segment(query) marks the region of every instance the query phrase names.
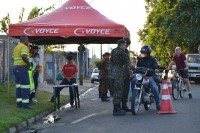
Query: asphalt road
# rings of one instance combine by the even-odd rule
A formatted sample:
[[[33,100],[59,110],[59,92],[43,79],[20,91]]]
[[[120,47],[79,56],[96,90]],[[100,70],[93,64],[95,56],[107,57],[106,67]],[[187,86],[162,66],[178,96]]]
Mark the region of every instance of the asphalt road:
[[[173,108],[178,113],[174,114],[157,114],[155,105],[148,111],[143,110],[145,109],[141,105],[141,112],[136,116],[134,116],[130,113],[128,113],[124,116],[120,116],[116,117],[112,116],[112,112],[113,108],[112,101],[106,103],[102,103],[98,97],[98,92],[96,87],[90,89],[81,96],[81,108],[76,110],[75,108],[67,107],[67,106],[60,110],[53,113],[54,115],[58,115],[60,119],[52,123],[46,124],[42,120],[29,127],[29,130],[19,132],[21,133],[25,133],[33,131],[40,133],[200,133],[200,85],[192,84],[193,99],[189,99],[187,93],[186,93],[184,98],[176,100],[177,101],[172,100]]]

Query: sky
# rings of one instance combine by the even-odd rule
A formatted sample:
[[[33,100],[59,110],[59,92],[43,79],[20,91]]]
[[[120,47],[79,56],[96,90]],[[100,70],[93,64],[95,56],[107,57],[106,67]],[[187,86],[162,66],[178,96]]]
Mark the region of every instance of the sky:
[[[143,28],[144,22],[145,24],[147,13],[146,15],[145,6],[145,0],[84,0],[87,2],[94,8],[100,12],[102,14],[108,18],[118,23],[125,25],[128,30],[130,31],[131,37],[131,45],[130,50],[133,51],[139,52],[142,43],[138,42],[139,37],[137,34],[138,30]],[[28,14],[34,6],[46,8],[56,3],[55,7],[59,7],[64,3],[68,1],[69,0],[5,0],[4,2],[0,4],[0,20],[4,17],[5,17],[8,12],[9,14],[11,19],[11,23],[17,23],[19,15],[23,6],[25,9],[25,13],[24,20],[26,20]],[[91,50],[89,51],[95,53],[98,58],[100,55],[100,45],[95,45],[89,44],[91,45],[87,45],[87,48]],[[112,44],[110,45],[102,45],[102,53],[106,52],[110,52],[112,48],[113,49],[117,46]],[[71,51],[76,51],[78,45],[74,45],[72,46],[67,46],[66,49],[70,48]]]

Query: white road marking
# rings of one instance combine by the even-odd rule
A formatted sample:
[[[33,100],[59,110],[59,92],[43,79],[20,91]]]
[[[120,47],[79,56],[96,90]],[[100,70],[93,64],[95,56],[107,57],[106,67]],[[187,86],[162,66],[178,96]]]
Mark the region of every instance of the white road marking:
[[[85,95],[97,87],[94,87],[87,90],[87,91],[80,95],[80,97],[84,97]]]
[[[95,113],[88,115],[75,121],[74,121],[70,123],[75,124],[84,120],[93,116],[98,115]]]

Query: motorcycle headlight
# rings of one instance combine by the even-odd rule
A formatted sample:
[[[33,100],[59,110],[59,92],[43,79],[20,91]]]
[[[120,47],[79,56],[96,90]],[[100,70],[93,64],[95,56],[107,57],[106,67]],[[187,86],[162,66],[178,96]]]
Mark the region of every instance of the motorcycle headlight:
[[[140,74],[136,74],[136,80],[141,80],[142,79],[142,75]]]

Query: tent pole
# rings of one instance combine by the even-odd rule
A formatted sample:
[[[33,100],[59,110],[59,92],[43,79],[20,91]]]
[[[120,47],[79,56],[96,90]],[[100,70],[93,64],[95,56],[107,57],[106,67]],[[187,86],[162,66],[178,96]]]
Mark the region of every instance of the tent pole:
[[[100,58],[102,61],[102,44],[100,44]]]
[[[85,48],[83,44],[80,44],[79,48],[78,46],[79,56],[80,61],[79,59],[80,62],[79,65],[79,70],[80,68],[79,73],[79,85],[83,85],[83,53],[85,49],[83,48]]]
[[[10,37],[8,35],[8,49],[7,47],[8,51],[8,84],[7,82],[8,86],[7,85],[8,89],[8,101],[10,97],[10,84],[9,86],[10,80],[10,68],[9,70],[10,66],[10,59],[9,61],[10,56],[9,58],[10,52]]]

